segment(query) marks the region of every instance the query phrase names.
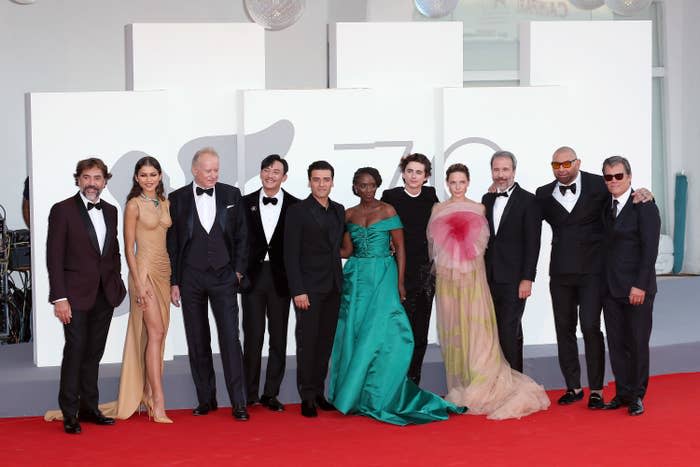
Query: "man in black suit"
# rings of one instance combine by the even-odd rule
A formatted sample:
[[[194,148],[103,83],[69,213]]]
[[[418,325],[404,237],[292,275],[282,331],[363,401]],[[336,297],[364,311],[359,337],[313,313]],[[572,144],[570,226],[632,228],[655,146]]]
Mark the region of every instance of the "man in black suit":
[[[568,391],[557,401],[562,406],[581,400],[585,396],[581,387],[576,329],[579,318],[584,341],[588,380],[591,392],[587,406],[592,409],[600,409],[604,407],[602,392],[604,380],[605,352],[603,335],[600,326],[600,318],[602,306],[602,281],[601,277],[603,261],[602,242],[604,234],[601,214],[609,195],[602,176],[580,171],[580,160],[572,148],[563,145],[554,152],[551,164],[555,180],[537,189],[536,198],[542,218],[548,222],[552,230],[552,244],[550,262],[550,291],[552,300],[560,366]],[[647,190],[638,190],[635,202],[653,199]]]
[[[652,326],[652,313],[656,290],[655,262],[657,258],[661,224],[659,212],[655,203],[642,203],[636,204],[632,203],[631,168],[627,158],[614,155],[603,162],[603,174],[609,192],[602,218],[605,229],[604,292],[603,306],[611,364],[616,381],[616,395],[605,408],[615,409],[628,404],[628,413],[635,416],[644,413],[643,399],[647,389],[649,374],[649,342]]]
[[[426,233],[427,226],[434,204],[438,202],[434,187],[424,186],[431,174],[431,162],[424,154],[415,153],[402,158],[400,165],[404,186],[386,190],[382,194],[381,200],[393,206],[399,216],[404,227],[404,233],[406,256],[405,279],[406,297],[403,304],[411,324],[415,345],[407,376],[416,384],[420,383],[422,365],[427,347],[429,326],[435,287],[434,277],[431,272],[431,263],[428,252],[428,245]]]
[[[293,298],[296,314],[297,372],[297,385],[302,402],[301,413],[308,418],[317,416],[317,407],[323,410],[335,410],[324,396],[324,386],[338,319],[343,276],[340,255],[340,248],[344,231],[345,211],[343,206],[329,199],[333,185],[334,169],[327,161],[317,161],[308,166],[308,176],[311,195],[288,209],[285,225],[284,244],[284,259],[290,291]]]
[[[193,415],[204,415],[217,408],[215,376],[212,357],[208,309],[210,303],[217,327],[220,350],[226,384],[235,420],[248,420],[241,347],[238,332],[238,319],[237,292],[247,266],[247,223],[241,195],[237,188],[219,182],[219,156],[213,148],[203,148],[194,155],[191,169],[195,181],[169,194],[170,212],[173,224],[168,232],[167,241],[172,270],[171,281],[171,301],[176,306],[182,305],[191,371],[197,393],[198,405],[193,411]]]
[[[520,187],[514,180],[517,164],[514,154],[508,151],[498,151],[491,158],[492,178],[496,191],[485,194],[482,199],[491,234],[485,256],[487,277],[494,304],[500,344],[505,357],[513,369],[523,373],[523,334],[521,322],[527,298],[531,295],[540,248],[541,224],[534,195]]]
[[[277,397],[285,371],[287,334],[290,300],[290,294],[284,262],[284,233],[287,208],[300,201],[280,187],[287,178],[288,162],[276,154],[272,154],[262,160],[260,176],[263,187],[243,197],[249,225],[249,260],[247,276],[252,286],[242,294],[244,340],[243,355],[247,385],[247,400],[249,405],[259,402],[273,411],[283,411],[284,407]],[[262,395],[258,400],[261,365],[261,355],[264,339],[266,315],[268,320],[269,348],[264,390]]]
[[[63,325],[65,340],[60,380],[59,405],[62,412],[65,433],[76,434],[82,432],[78,419],[102,425],[114,425],[114,419],[106,417],[98,410],[98,377],[99,363],[103,355],[114,308],[120,304],[127,293],[121,277],[121,260],[117,235],[118,216],[116,207],[99,198],[111,175],[103,161],[97,158],[89,158],[78,162],[74,176],[79,193],[54,205],[49,214],[47,242],[47,265],[50,288],[49,301],[54,305],[54,314]]]

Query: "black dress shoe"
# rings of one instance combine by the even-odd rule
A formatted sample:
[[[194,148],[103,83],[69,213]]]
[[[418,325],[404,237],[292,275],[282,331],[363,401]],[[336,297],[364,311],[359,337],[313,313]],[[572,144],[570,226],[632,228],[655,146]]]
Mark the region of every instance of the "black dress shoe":
[[[558,405],[568,405],[578,401],[582,400],[584,396],[583,390],[576,392],[572,389],[568,389],[565,394],[558,399]]]
[[[233,417],[238,421],[248,421],[250,417],[248,412],[245,406],[241,405],[242,406],[237,406],[233,408],[232,413]]]
[[[195,408],[193,410],[193,415],[197,416],[201,416],[206,415],[211,411],[216,411],[218,407],[217,406],[216,404],[200,404]]]
[[[620,397],[619,396],[615,396],[609,403],[605,404],[604,409],[605,410],[615,410],[620,408],[623,406],[627,405],[624,400]]]
[[[318,395],[315,400],[316,406],[322,410],[327,411],[333,411],[337,410],[334,405],[329,402],[326,398],[321,395]]]
[[[301,404],[301,412],[302,416],[310,418],[317,417],[318,414],[314,401],[304,400]]]
[[[260,399],[260,403],[267,408],[272,411],[279,412],[284,411],[284,406],[276,397],[272,397],[263,395]]]
[[[115,419],[113,418],[104,416],[98,409],[94,411],[90,411],[84,412],[80,410],[78,419],[81,421],[93,423],[99,425],[115,425]]]
[[[594,410],[599,410],[604,408],[605,404],[603,398],[600,394],[593,392],[592,392],[589,397],[588,404],[588,408]]]
[[[628,410],[629,415],[634,416],[638,416],[644,413],[644,407],[641,398],[637,398],[629,405]]]
[[[81,427],[78,421],[74,416],[69,418],[64,418],[63,423],[64,427],[64,431],[69,434],[81,434]]]
[[[262,400],[257,397],[248,397],[246,403],[248,407],[253,406],[261,402],[261,401]]]

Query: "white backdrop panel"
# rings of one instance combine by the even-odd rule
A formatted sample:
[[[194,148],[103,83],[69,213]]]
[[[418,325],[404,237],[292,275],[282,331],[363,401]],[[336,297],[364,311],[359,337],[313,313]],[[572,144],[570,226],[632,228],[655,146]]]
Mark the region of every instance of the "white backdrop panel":
[[[330,55],[329,64],[330,86],[340,88],[366,87],[381,88],[387,87],[394,88],[462,86],[463,76],[462,56],[463,39],[461,22],[446,22],[358,23],[336,23],[329,25],[329,41]]]
[[[651,187],[651,68],[651,21],[568,21],[563,22],[534,22],[521,24],[520,45],[521,83],[532,85],[565,84],[570,94],[569,107],[560,109],[560,118],[566,119],[573,130],[567,144],[575,149],[582,160],[582,170],[600,174],[602,161],[608,156],[619,154],[631,159],[633,171],[633,186]]]
[[[36,93],[30,95],[30,114],[31,122],[29,155],[31,170],[32,255],[34,319],[34,359],[38,366],[60,365],[63,342],[63,329],[53,314],[53,307],[48,303],[49,289],[46,265],[46,239],[48,214],[53,204],[77,193],[73,177],[77,160],[96,155],[103,159],[110,169],[123,156],[134,151],[141,151],[156,155],[165,153],[167,148],[166,124],[162,116],[167,106],[165,92],[100,92],[96,93]],[[126,302],[114,314],[103,362],[121,362],[123,343],[128,316]],[[110,189],[121,182],[131,185],[132,165],[129,172],[112,178],[103,193],[102,198],[119,207],[119,239],[123,247],[121,206],[124,196],[115,196]],[[122,275],[126,281],[128,268],[122,254]],[[171,168],[164,164],[164,170]]]
[[[238,89],[261,89],[265,87],[265,44],[264,29],[254,23],[140,23],[128,25],[126,29],[126,45],[127,89],[140,90],[187,88],[202,89],[212,88],[233,90]]]
[[[546,87],[478,88],[444,89],[444,141],[446,150],[450,151],[444,162],[444,168],[459,161],[470,168],[469,198],[478,202],[491,184],[490,159],[495,150],[501,149],[513,152],[518,160],[515,180],[525,189],[533,193],[537,186],[550,182],[552,175],[549,163],[555,138],[567,139],[567,122],[559,117],[561,108],[566,108],[566,93],[561,87]],[[525,344],[542,344],[556,342],[548,286],[548,261],[550,232],[545,232],[543,240],[543,246],[532,296],[528,301],[523,321]],[[438,187],[446,191],[442,175]]]

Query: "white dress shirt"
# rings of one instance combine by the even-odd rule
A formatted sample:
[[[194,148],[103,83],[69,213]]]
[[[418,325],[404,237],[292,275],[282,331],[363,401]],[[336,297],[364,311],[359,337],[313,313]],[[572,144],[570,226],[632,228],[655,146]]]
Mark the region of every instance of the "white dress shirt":
[[[569,185],[564,185],[558,182],[555,186],[552,194],[555,199],[570,213],[575,206],[580,196],[581,190],[581,174],[579,170],[577,177],[572,184],[575,183],[576,185],[576,194],[572,193],[571,190],[567,190],[565,195],[562,195],[561,191],[559,187],[562,186],[567,186]]]
[[[631,185],[624,193],[617,198],[613,196],[612,199],[618,201],[618,206],[617,204],[615,216],[616,218],[627,202],[629,198],[631,195],[632,190]]]
[[[193,195],[194,195],[197,212],[201,224],[207,233],[209,233],[214,223],[216,216],[216,193],[215,188],[212,196],[202,193],[201,195],[197,195],[196,190],[198,186],[197,184],[193,182]]]
[[[104,248],[106,233],[106,226],[102,209],[96,209],[94,208],[87,211],[88,215],[90,218],[97,237],[100,253],[102,253]],[[81,199],[82,199],[86,209],[88,208],[88,203],[92,203],[89,199],[84,196],[82,192],[80,192]],[[98,198],[95,203],[100,202],[100,199]]]
[[[284,194],[282,190],[279,190],[276,194],[271,197],[277,199],[277,204],[268,203],[266,206],[263,202],[263,197],[267,197],[263,189],[261,189],[259,199],[259,210],[262,224],[267,243],[269,244],[273,235],[280,217]],[[266,253],[264,261],[269,261],[269,253]]]
[[[496,196],[493,207],[493,215],[494,233],[497,234],[500,223],[503,213],[513,191],[515,183],[505,190],[508,196],[507,197],[501,196]]]

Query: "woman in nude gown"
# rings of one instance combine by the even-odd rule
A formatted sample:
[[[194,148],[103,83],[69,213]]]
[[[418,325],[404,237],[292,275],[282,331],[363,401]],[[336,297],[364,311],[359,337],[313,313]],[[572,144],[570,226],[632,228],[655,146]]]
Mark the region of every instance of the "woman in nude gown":
[[[445,398],[456,405],[469,407],[469,414],[483,414],[492,419],[518,418],[549,407],[550,402],[543,388],[526,375],[511,369],[500,348],[494,309],[485,273],[484,254],[488,241],[489,229],[482,205],[465,197],[469,182],[469,170],[462,164],[454,164],[447,169],[447,182],[451,196],[447,201],[435,205],[428,226],[428,235],[436,278],[437,328],[446,371],[448,393]]]
[[[170,317],[170,264],[166,246],[166,233],[171,224],[168,202],[165,197],[160,164],[155,158],[146,155],[136,163],[132,188],[127,198],[124,217],[124,234],[125,254],[129,269],[128,283],[130,300],[130,313],[123,355],[118,400],[100,407],[105,415],[121,419],[129,418],[143,403],[156,423],[173,423],[166,415],[162,378],[164,345]]]

